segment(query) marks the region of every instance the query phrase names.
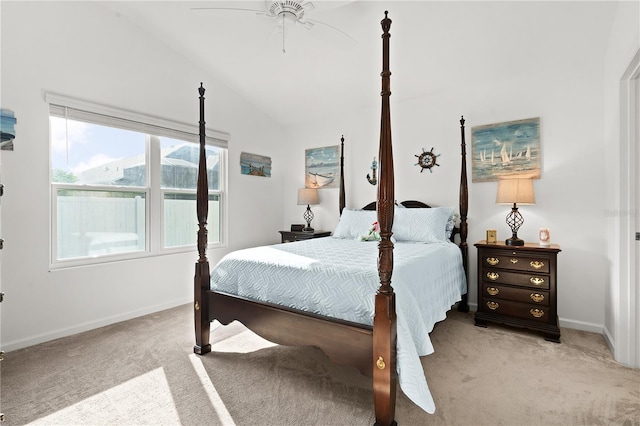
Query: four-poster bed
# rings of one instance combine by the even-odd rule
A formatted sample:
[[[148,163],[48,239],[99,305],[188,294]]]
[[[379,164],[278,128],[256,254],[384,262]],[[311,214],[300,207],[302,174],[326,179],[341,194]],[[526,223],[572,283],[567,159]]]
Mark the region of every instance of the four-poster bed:
[[[343,145],[341,160],[340,204],[341,226],[348,217],[367,215],[374,208],[380,229],[379,244],[337,238],[331,237],[237,251],[228,255],[211,272],[206,255],[207,187],[204,124],[204,87],[200,86],[200,159],[197,189],[198,243],[199,258],[196,267],[194,286],[194,305],[196,344],[193,351],[201,355],[210,352],[210,324],[214,319],[225,325],[237,319],[254,332],[275,343],[286,345],[310,345],[319,347],[335,362],[356,367],[363,374],[372,376],[376,425],[394,425],[397,375],[397,361],[411,376],[425,376],[418,358],[432,350],[427,333],[459,299],[458,309],[466,312],[467,242],[467,188],[464,119],[460,120],[461,134],[460,226],[457,230],[459,247],[442,240],[445,222],[451,222],[451,214],[414,201],[401,203],[412,210],[429,211],[430,220],[442,221],[442,235],[437,231],[433,244],[418,244],[399,241],[395,243],[398,256],[395,280],[400,308],[396,313],[396,291],[391,284],[394,265],[394,211],[403,209],[395,204],[389,101],[390,92],[389,43],[391,20],[386,16],[381,22],[383,31],[382,111],[379,156],[380,171],[377,201],[357,212],[345,210]],[[425,381],[415,384],[401,373],[400,382],[406,394],[426,411],[433,412],[433,402]],[[429,271],[441,268],[443,272],[426,285],[406,277],[420,271],[419,267]],[[347,250],[350,265],[342,264],[333,257],[318,253]],[[258,276],[245,275],[244,263],[268,259],[264,264],[257,264]],[[443,262],[424,255],[425,251],[449,252],[450,261]],[[349,298],[355,302],[335,314],[331,309]],[[271,268],[275,262],[280,270],[265,274],[260,268]],[[324,299],[317,293],[335,293],[334,299]],[[268,293],[267,282],[276,288],[274,295]],[[414,320],[414,315],[425,315],[424,323]],[[420,304],[414,303],[414,292],[420,295]],[[242,270],[241,277],[231,276]],[[411,311],[404,307],[412,303]],[[330,282],[328,290],[322,286]],[[401,211],[398,217],[408,215]],[[331,279],[332,274],[340,277]]]

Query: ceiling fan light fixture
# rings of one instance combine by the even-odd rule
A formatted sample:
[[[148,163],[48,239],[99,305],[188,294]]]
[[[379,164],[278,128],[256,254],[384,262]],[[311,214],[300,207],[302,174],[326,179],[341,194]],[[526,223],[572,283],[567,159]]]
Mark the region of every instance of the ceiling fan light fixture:
[[[295,24],[296,23],[298,19],[296,15],[287,11],[283,11],[278,14],[278,17],[281,18],[281,22],[284,24],[286,22],[291,24]]]
[[[273,20],[275,24],[275,28],[271,31],[271,35],[281,33],[282,39],[282,52],[286,53],[285,47],[286,37],[285,33],[299,24],[308,31],[314,28],[330,29],[342,35],[342,37],[347,43],[356,42],[351,36],[333,25],[312,19],[307,19],[306,12],[316,9],[315,5],[311,2],[306,0],[291,0],[279,1],[265,0],[264,5],[264,9],[251,9],[231,7],[192,7],[191,10],[224,10],[250,12]],[[314,24],[321,24],[320,26]]]
[[[299,21],[303,19],[306,10],[312,10],[314,7],[312,3],[308,2],[301,2],[290,0],[285,1],[274,1],[270,3],[267,10],[269,15],[273,17],[278,17],[293,22]]]

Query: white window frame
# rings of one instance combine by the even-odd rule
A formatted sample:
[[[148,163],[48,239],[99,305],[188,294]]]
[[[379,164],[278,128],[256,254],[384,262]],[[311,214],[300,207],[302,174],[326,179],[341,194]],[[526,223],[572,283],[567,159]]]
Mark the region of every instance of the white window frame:
[[[51,93],[45,93],[45,100],[49,105],[49,116],[56,116],[148,134],[146,143],[147,179],[146,187],[103,186],[99,185],[81,186],[64,183],[52,183],[51,151],[49,153],[50,221],[50,237],[49,241],[50,259],[51,270],[163,255],[188,252],[198,253],[196,245],[164,248],[164,193],[195,193],[197,190],[171,189],[163,189],[160,185],[160,144],[151,144],[149,135],[171,138],[199,144],[199,127],[169,120]],[[57,189],[93,189],[124,192],[144,192],[146,197],[145,222],[145,250],[132,252],[70,259],[56,259],[57,225]],[[220,217],[220,242],[208,242],[208,248],[226,247],[228,230],[227,221],[228,213],[227,180],[227,153],[230,134],[206,128],[206,146],[220,147],[219,172],[219,188],[208,193],[219,195],[221,204]],[[51,150],[51,140],[48,147]]]

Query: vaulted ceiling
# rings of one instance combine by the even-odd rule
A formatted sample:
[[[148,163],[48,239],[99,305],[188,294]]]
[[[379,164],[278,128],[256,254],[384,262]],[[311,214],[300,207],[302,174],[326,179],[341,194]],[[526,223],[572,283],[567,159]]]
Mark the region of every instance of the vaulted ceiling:
[[[586,55],[604,55],[616,5],[611,2],[513,2],[355,1],[314,1],[314,9],[306,12],[305,18],[321,21],[308,30],[299,24],[291,25],[286,20],[284,37],[276,28],[277,20],[251,12],[221,9],[235,8],[264,10],[272,1],[112,1],[103,5],[126,18],[210,72],[284,126],[314,120],[368,106],[379,105],[381,58],[381,20],[386,9],[393,21],[391,43],[392,100],[422,97],[460,86],[490,87],[504,80],[556,68],[560,70],[566,61],[579,61]],[[194,10],[209,7],[220,9]]]

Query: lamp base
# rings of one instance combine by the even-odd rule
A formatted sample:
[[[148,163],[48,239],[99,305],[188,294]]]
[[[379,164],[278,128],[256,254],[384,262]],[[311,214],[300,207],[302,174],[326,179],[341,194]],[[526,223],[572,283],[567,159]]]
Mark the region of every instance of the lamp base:
[[[306,226],[307,227],[303,228],[303,232],[309,233],[313,233],[315,231],[314,230],[311,226],[311,221],[313,220],[314,216],[312,211],[311,210],[309,205],[307,205],[307,208],[303,215],[304,218],[306,222]]]
[[[524,246],[525,243],[524,240],[520,239],[516,237],[512,237],[505,240],[505,245],[510,246]]]

